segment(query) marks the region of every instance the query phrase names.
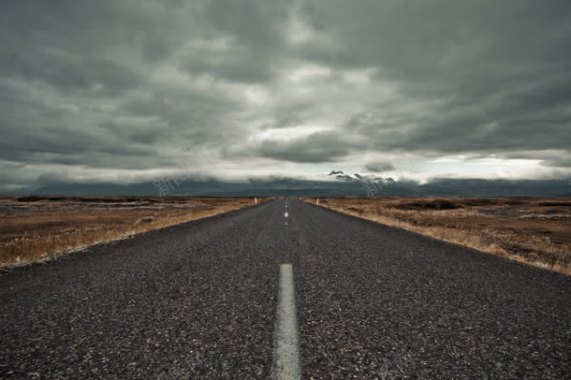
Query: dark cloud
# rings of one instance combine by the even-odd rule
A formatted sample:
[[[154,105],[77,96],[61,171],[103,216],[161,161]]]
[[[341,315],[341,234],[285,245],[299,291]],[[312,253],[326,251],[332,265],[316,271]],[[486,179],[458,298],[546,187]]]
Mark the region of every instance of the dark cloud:
[[[81,59],[75,60],[68,57],[47,53],[38,55],[29,61],[23,61],[13,60],[11,74],[27,81],[44,81],[62,92],[81,91],[97,96],[110,96],[117,95],[123,91],[134,88],[142,81],[137,72],[127,69],[112,61],[103,59]]]
[[[278,160],[301,163],[318,163],[335,161],[348,154],[348,149],[341,143],[339,135],[330,133],[315,133],[307,137],[294,139],[282,142],[268,140],[261,143],[258,150],[261,156]]]
[[[568,176],[571,151],[571,54],[567,46],[571,35],[571,3],[566,0],[543,2],[532,0],[433,0],[427,1],[365,0],[354,3],[338,0],[285,1],[225,0],[103,0],[90,2],[25,0],[0,3],[0,169],[9,186],[17,186],[36,179],[47,181],[52,174],[69,167],[69,175],[95,175],[107,169],[113,179],[124,169],[145,175],[171,168],[185,155],[202,174],[223,176],[257,167],[264,175],[294,164],[326,165],[332,162],[379,172],[387,169],[395,156],[406,155],[417,163],[447,155],[541,162],[534,177],[553,169]]]
[[[358,131],[389,149],[434,150],[446,152],[563,148],[569,143],[570,75],[567,69],[571,63],[571,53],[564,47],[570,35],[570,3],[563,1],[541,4],[531,1],[507,1],[497,4],[481,1],[456,2],[452,1],[399,2],[393,1],[377,1],[361,2],[358,7],[348,3],[311,1],[307,3],[307,15],[317,28],[333,36],[337,44],[336,61],[324,55],[323,61],[342,67],[373,67],[378,69],[377,79],[398,83],[403,96],[421,102],[429,99],[442,101],[419,110],[416,118],[397,116],[387,123],[381,118]],[[392,109],[380,110],[383,116],[392,114]],[[348,131],[355,130],[346,125]]]
[[[281,44],[284,38],[283,34],[282,23],[286,21],[288,16],[290,6],[293,2],[287,1],[260,2],[255,0],[213,0],[206,3],[205,10],[205,14],[209,21],[209,25],[226,35],[232,36],[241,42],[253,47],[272,49],[277,45]]]
[[[247,46],[233,46],[229,47],[216,49],[199,48],[193,51],[191,55],[182,64],[182,68],[188,72],[192,76],[208,75],[216,78],[221,78],[240,83],[263,83],[271,81],[272,77],[272,67],[267,57],[254,50]]]
[[[366,170],[379,173],[387,171],[394,170],[395,168],[393,164],[389,162],[377,161],[373,161],[366,164],[365,167]]]

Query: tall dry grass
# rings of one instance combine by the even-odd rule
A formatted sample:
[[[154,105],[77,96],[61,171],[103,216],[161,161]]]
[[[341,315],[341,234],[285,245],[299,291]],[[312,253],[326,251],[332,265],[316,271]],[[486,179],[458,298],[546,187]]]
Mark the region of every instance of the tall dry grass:
[[[239,209],[254,204],[251,199],[221,199],[206,207],[191,208],[187,209],[165,207],[164,209],[142,210],[136,206],[132,207],[99,209],[91,210],[85,212],[77,211],[68,211],[54,214],[51,210],[48,215],[42,214],[41,210],[36,214],[21,216],[17,214],[3,220],[0,233],[0,268],[6,268],[24,265],[35,262],[43,262],[51,260],[63,254],[77,251],[94,244],[122,239],[141,233],[195,220]],[[20,233],[18,226],[22,222],[27,223]]]
[[[406,210],[398,209],[399,204],[408,200],[348,199],[337,198],[322,200],[318,205],[343,213],[414,232],[437,239],[507,258],[523,263],[551,270],[571,276],[571,243],[566,241],[562,242],[554,242],[550,237],[549,226],[559,231],[562,227],[538,222],[546,215],[536,215],[536,221],[530,220],[529,214],[517,217],[500,217],[485,213],[477,207],[464,207],[448,210]],[[568,215],[568,210],[562,210],[561,214],[555,214],[567,221],[568,234],[571,234],[571,215]],[[500,202],[497,207],[507,211],[506,206]],[[523,213],[526,205],[518,206]]]

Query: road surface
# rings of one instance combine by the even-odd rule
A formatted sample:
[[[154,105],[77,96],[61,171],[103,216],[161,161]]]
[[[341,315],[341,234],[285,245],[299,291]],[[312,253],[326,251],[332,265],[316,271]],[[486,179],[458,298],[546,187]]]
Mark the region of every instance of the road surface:
[[[571,372],[571,279],[563,276],[350,217],[292,199],[281,199],[251,208],[144,234],[127,240],[94,247],[48,264],[36,265],[0,274],[0,378],[138,378],[145,379],[214,378],[239,379],[292,378],[381,379],[404,378],[567,378]]]

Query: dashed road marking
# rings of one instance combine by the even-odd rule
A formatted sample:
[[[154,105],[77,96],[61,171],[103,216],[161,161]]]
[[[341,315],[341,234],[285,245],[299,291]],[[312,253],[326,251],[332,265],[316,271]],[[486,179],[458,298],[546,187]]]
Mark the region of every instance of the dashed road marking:
[[[298,334],[294,287],[292,265],[290,264],[280,264],[280,276],[278,300],[277,319],[273,373],[275,379],[282,380],[292,380],[301,378],[301,371],[299,359]]]
[[[284,215],[285,218],[288,218],[289,215],[287,211],[286,211]]]

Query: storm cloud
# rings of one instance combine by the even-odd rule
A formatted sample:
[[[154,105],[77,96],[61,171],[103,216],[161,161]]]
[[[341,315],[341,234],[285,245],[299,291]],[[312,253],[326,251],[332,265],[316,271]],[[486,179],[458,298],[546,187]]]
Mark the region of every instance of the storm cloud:
[[[19,189],[60,178],[70,181],[107,181],[124,182],[145,180],[167,173],[183,164],[197,176],[231,179],[283,175],[308,177],[326,175],[333,168],[376,172],[396,170],[412,177],[469,177],[568,178],[571,174],[571,68],[571,3],[566,0],[537,1],[533,0],[432,0],[428,1],[362,0],[355,2],[336,0],[288,1],[220,0],[145,0],[55,1],[26,0],[1,2],[0,9],[0,165],[4,189]]]

